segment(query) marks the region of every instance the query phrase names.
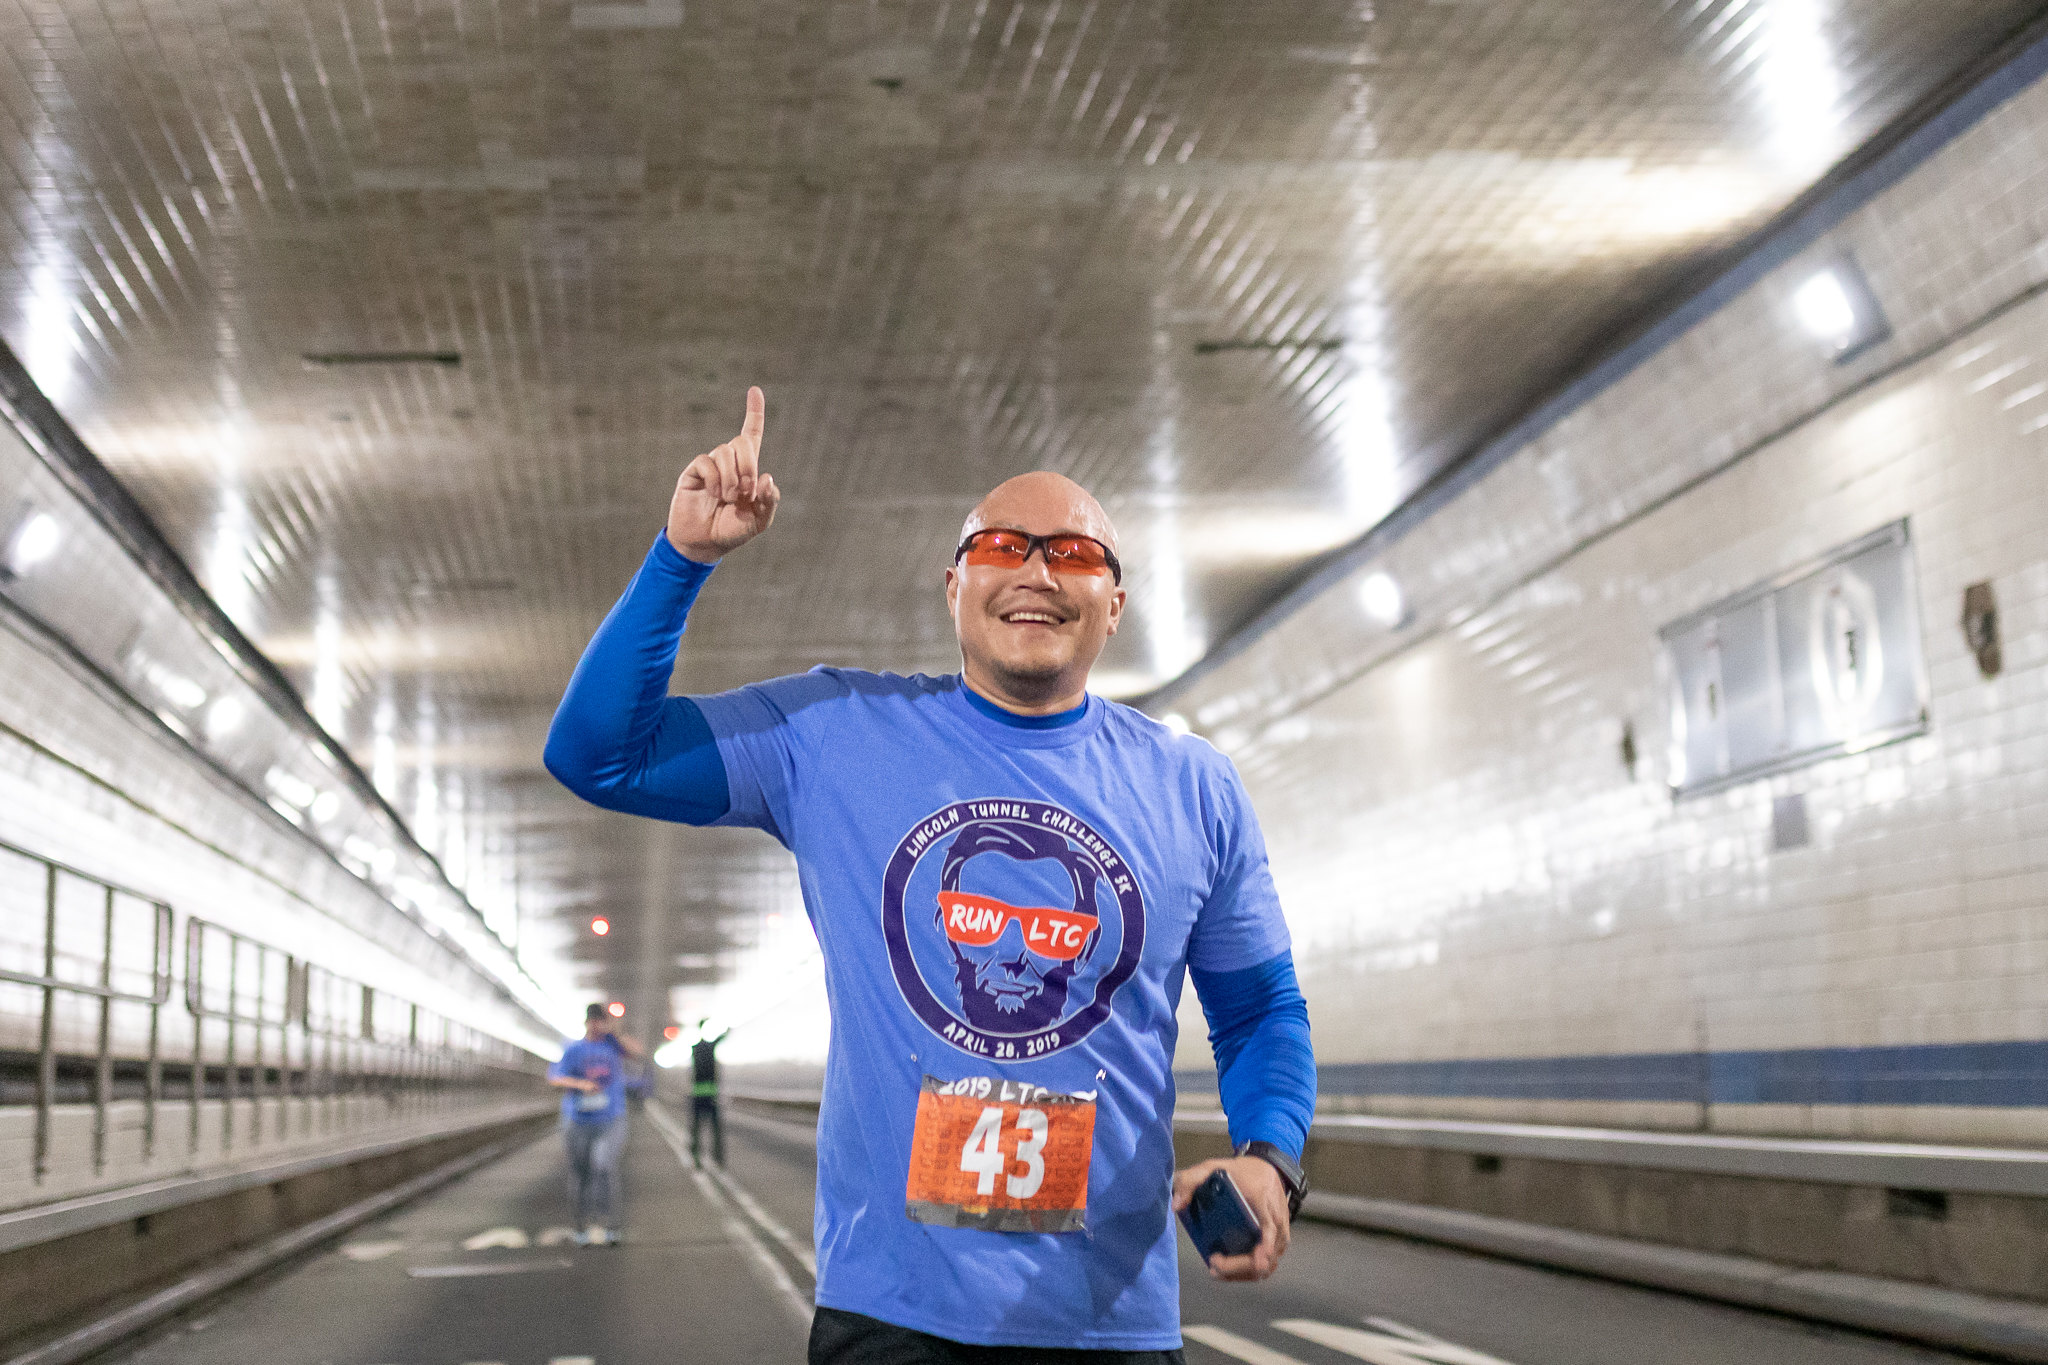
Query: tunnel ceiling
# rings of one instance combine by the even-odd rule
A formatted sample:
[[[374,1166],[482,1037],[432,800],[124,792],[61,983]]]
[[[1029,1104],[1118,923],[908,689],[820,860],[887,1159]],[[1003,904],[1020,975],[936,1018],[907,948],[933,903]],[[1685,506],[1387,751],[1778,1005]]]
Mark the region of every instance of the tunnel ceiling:
[[[966,507],[1003,476],[1050,466],[1095,488],[1122,527],[1134,606],[1097,679],[1111,695],[1139,693],[1183,670],[1298,575],[1555,387],[1718,251],[1741,241],[1875,133],[2036,14],[2034,0],[1406,0],[1283,4],[1149,0],[504,0],[361,0],[341,4],[51,0],[0,7],[0,328],[49,395],[482,909],[520,918],[524,953],[576,957],[586,983],[654,1013],[671,984],[730,980],[796,896],[788,860],[758,836],[666,829],[582,808],[540,770],[544,726],[582,644],[655,535],[679,465],[735,430],[748,382],[768,390],[767,464],[788,494],[778,525],[721,570],[694,617],[678,685],[704,691],[825,662],[908,671],[956,668],[940,579]]]

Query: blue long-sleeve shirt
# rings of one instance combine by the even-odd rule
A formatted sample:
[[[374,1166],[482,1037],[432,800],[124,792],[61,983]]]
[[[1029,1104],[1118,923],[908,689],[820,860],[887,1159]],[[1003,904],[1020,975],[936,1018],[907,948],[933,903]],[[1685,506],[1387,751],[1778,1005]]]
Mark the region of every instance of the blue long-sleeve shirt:
[[[593,637],[574,673],[550,729],[543,758],[549,771],[576,795],[606,809],[693,825],[710,825],[729,815],[733,803],[726,770],[711,723],[696,701],[667,692],[690,607],[713,571],[676,553],[664,537],[658,538],[642,567]],[[1305,1000],[1298,987],[1290,950],[1253,966],[1224,972],[1189,967],[1207,1021],[1222,1102],[1234,1144],[1263,1139],[1299,1156],[1305,1144],[1317,1090]],[[1054,717],[1021,717],[997,707],[963,688],[962,694],[978,713],[1023,731],[1078,723],[1088,707]]]

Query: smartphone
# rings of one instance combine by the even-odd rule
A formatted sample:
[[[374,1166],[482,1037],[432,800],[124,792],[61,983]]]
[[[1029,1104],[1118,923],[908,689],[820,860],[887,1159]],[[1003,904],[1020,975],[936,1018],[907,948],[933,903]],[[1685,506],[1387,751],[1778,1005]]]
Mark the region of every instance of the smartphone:
[[[1253,1210],[1224,1170],[1213,1171],[1196,1189],[1187,1207],[1178,1216],[1205,1264],[1213,1254],[1242,1255],[1251,1252],[1261,1241],[1261,1230]]]

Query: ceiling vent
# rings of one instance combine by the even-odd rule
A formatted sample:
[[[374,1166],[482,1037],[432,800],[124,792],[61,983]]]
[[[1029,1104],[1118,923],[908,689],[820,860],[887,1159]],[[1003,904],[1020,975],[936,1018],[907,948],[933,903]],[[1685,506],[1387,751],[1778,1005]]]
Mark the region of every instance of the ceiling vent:
[[[301,358],[308,366],[323,367],[398,365],[427,365],[454,367],[461,365],[461,353],[453,351],[338,351],[304,353]]]
[[[1211,339],[1195,341],[1193,349],[1197,355],[1210,355],[1228,352],[1273,352],[1306,350],[1327,351],[1341,348],[1345,343],[1344,338],[1309,338],[1303,339],[1261,340],[1251,339]]]

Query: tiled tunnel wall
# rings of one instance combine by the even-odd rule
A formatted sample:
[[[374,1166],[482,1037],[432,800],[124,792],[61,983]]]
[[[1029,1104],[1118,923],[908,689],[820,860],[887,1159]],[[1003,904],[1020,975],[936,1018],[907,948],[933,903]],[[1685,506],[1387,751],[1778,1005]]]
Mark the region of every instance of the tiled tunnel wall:
[[[2048,1141],[2048,299],[2048,88],[2033,83],[1980,119],[1518,448],[1435,512],[1167,703],[1234,756],[1260,813],[1293,929],[1329,1107],[1397,1113],[1982,1142]],[[1902,517],[1910,523],[1932,723],[1924,736],[1677,802],[1667,785],[1671,682],[1657,633],[1665,624]],[[1798,326],[1789,301],[1798,285],[1843,251],[1852,253],[1890,317],[1892,339],[1839,367]],[[2004,637],[2003,673],[1983,677],[1958,625],[1966,585],[1991,582]],[[1407,588],[1411,619],[1390,632],[1359,610],[1358,585],[1380,571]],[[1804,798],[1810,842],[1773,852],[1773,802]],[[1207,1069],[1200,1016],[1188,998],[1179,1068],[1192,1087]]]
[[[18,979],[0,982],[0,1211],[20,1208],[143,1181],[210,1173],[290,1154],[443,1129],[452,1123],[532,1112],[543,1094],[534,1057],[508,1041],[530,1027],[505,1000],[479,988],[473,968],[201,758],[159,721],[84,665],[48,630],[12,609],[0,613],[0,858],[0,968]],[[46,1020],[57,1064],[47,1119],[38,1119],[36,1074],[45,1022],[44,989],[17,978],[46,975],[87,987],[106,983],[100,964],[111,921],[113,987],[139,996],[152,994],[153,901],[168,905],[164,1003],[115,1002],[104,1017],[111,1071],[103,1085],[95,1073],[102,1023],[99,1000],[86,992],[56,991]],[[196,1029],[207,1072],[196,1116],[189,1095],[195,1020],[187,1007],[187,934],[194,921],[210,923],[205,1018]],[[316,1036],[289,1016],[286,959],[322,971],[329,1016]],[[153,1021],[160,1072],[152,1104],[148,1064]],[[50,886],[57,888],[54,946],[46,942]],[[54,506],[61,493],[36,482],[26,492]],[[8,460],[23,454],[12,430],[0,430]],[[364,1026],[364,987],[376,992]]]

